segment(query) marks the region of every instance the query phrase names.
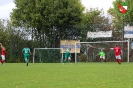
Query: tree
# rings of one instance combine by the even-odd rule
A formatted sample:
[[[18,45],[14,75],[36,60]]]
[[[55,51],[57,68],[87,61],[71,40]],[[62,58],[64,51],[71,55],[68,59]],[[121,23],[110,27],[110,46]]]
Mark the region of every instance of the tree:
[[[88,8],[84,14],[84,19],[83,17],[84,21],[83,19],[83,24],[87,24],[85,23],[90,24],[109,24],[109,18],[105,16],[104,17],[104,13],[103,9],[99,10],[98,8],[90,8],[88,11]]]
[[[110,30],[110,25],[109,18],[108,17],[104,15],[104,13],[103,9],[100,9],[100,10],[97,8],[91,8],[89,9],[88,9],[85,11],[83,20],[82,24],[85,24],[86,25],[84,29],[83,27],[81,34],[82,33],[81,35],[83,39],[83,41],[87,41],[86,35],[87,37],[87,32],[89,31],[93,32],[91,31],[106,31]],[[88,41],[90,41],[89,39]]]
[[[40,36],[41,37],[35,37],[39,39],[37,40],[40,41],[40,44],[44,43],[43,39],[46,39],[43,37],[47,37],[51,40],[55,40],[56,37],[58,37],[58,42],[61,38],[62,40],[64,35],[65,35],[64,31],[65,32],[67,28],[63,28],[67,25],[73,25],[78,24],[81,22],[82,18],[83,11],[84,9],[82,5],[80,0],[22,0],[15,0],[16,7],[11,14],[11,19],[14,26],[19,27],[32,28],[35,34],[37,34],[33,36],[37,36],[38,33]],[[51,48],[52,46],[52,41],[51,42]],[[52,36],[55,34],[56,34],[56,36]],[[42,34],[44,36],[41,36]],[[55,28],[56,30],[53,29]]]

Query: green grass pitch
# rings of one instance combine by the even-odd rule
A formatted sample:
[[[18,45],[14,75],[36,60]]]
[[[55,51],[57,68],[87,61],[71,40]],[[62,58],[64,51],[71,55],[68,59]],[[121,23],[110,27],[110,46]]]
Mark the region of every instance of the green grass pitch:
[[[111,62],[103,63],[94,62],[96,63],[71,63],[73,64],[67,63],[64,64],[60,63],[29,63],[29,67],[28,65],[27,67],[25,63],[5,63],[4,65],[0,65],[0,88],[133,88],[133,64],[131,61],[130,63],[124,62],[120,65],[115,62]]]

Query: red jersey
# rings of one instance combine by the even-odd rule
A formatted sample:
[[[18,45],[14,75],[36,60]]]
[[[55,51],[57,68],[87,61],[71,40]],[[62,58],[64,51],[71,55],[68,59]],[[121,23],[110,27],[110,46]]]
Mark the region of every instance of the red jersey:
[[[121,55],[121,48],[117,46],[114,48],[113,49],[115,53],[115,55]]]
[[[2,53],[1,51],[2,54],[0,55],[6,55],[6,52],[4,48],[1,49]]]

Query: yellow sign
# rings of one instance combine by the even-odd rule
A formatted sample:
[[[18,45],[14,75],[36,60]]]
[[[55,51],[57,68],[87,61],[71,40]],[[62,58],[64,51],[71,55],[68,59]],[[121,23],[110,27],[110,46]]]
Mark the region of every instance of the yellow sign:
[[[61,50],[61,53],[64,53],[65,50],[69,48],[71,48],[71,52],[70,50],[71,53],[75,53],[75,43],[76,45],[76,53],[80,53],[80,40],[60,40],[60,48],[63,48],[63,50]]]

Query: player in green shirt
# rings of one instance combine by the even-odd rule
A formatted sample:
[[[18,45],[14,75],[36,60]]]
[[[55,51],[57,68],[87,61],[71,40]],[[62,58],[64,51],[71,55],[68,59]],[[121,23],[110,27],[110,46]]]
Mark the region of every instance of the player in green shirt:
[[[71,55],[70,52],[71,48],[67,49],[65,51],[65,57],[64,64],[67,60],[68,59],[70,63],[71,59]]]
[[[24,58],[27,65],[28,66],[29,61],[29,57],[31,53],[30,51],[30,47],[29,49],[27,45],[24,49],[23,47],[22,53],[23,51]]]
[[[104,62],[106,62],[105,55],[105,54],[102,49],[101,50],[98,55],[100,55],[100,56],[99,60],[100,64],[103,58]]]

